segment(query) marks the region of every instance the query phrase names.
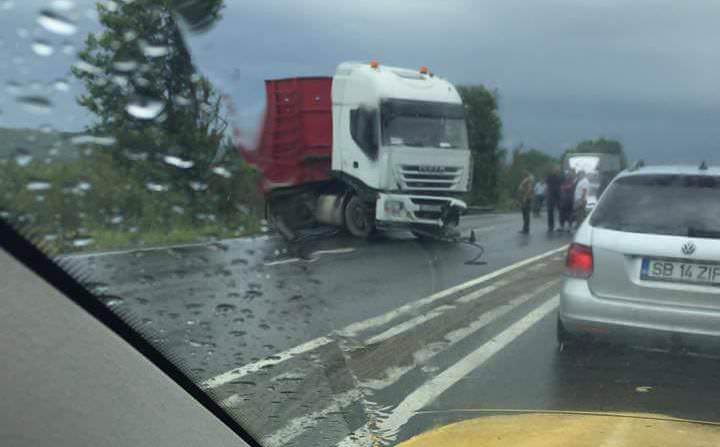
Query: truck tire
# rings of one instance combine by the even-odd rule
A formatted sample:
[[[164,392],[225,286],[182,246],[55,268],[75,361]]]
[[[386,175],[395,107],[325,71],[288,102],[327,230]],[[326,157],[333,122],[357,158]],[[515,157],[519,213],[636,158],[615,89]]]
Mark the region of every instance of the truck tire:
[[[374,232],[374,218],[372,213],[367,204],[354,194],[348,201],[345,207],[344,213],[345,221],[345,225],[348,231],[354,236],[362,238],[367,238]]]

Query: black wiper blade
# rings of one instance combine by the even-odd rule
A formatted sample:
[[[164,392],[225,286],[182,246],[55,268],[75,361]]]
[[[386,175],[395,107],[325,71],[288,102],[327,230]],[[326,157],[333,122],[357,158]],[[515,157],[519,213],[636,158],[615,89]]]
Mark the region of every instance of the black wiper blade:
[[[707,238],[720,239],[720,230],[706,229],[697,228],[693,227],[688,227],[687,235],[690,237]]]

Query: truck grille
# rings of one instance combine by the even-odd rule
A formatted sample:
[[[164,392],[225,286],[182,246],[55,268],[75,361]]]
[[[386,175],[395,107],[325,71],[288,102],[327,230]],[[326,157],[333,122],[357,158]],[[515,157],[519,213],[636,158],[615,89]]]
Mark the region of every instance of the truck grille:
[[[403,189],[410,190],[439,191],[456,189],[457,185],[460,180],[462,173],[462,167],[440,166],[410,165],[402,165],[400,168],[400,174]]]

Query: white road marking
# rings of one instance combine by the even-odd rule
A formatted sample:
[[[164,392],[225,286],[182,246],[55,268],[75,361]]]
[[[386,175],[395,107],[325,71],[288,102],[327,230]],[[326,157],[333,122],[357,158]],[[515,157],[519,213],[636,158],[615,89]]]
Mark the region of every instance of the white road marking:
[[[376,423],[377,429],[373,430],[380,439],[393,440],[402,426],[406,423],[420,410],[431,403],[438,397],[452,386],[470,373],[484,364],[496,354],[506,347],[533,326],[557,308],[560,298],[556,295],[507,328],[492,339],[416,389],[404,398],[402,402],[390,413],[388,417]],[[359,436],[369,436],[360,440],[360,445],[370,445],[373,434],[366,426],[359,431]],[[358,446],[358,440],[348,436],[338,446]]]
[[[510,312],[512,310],[538,296],[560,281],[555,280],[541,286],[533,292],[522,295],[511,300],[507,303],[497,307],[481,315],[468,326],[454,330],[444,337],[447,343],[439,349],[429,346],[414,354],[415,362],[411,365],[387,368],[384,379],[375,379],[363,381],[360,386],[376,390],[380,390],[392,385],[402,378],[406,373],[429,360],[439,353],[444,351]],[[268,436],[270,439],[278,436],[286,443],[294,439],[303,432],[297,427],[305,427],[309,416],[301,416],[292,420],[284,427]],[[329,413],[337,408],[335,400],[331,405],[316,413]],[[344,395],[354,390],[360,393],[356,387],[352,390],[340,395],[340,400],[344,400]],[[354,402],[349,402],[344,406],[348,406]],[[281,431],[283,435],[278,435]]]
[[[420,315],[416,317],[394,326],[383,332],[366,340],[364,344],[367,345],[371,345],[393,337],[401,333],[409,330],[446,312],[447,311],[455,308],[456,307],[447,305],[445,306],[440,306],[425,314]]]
[[[366,330],[385,325],[401,315],[413,312],[422,307],[456,293],[483,283],[502,275],[564,250],[568,247],[564,246],[515,263],[464,283],[439,292],[419,300],[401,306],[384,314],[351,324],[342,329],[335,332],[334,334],[346,337],[353,337]],[[265,366],[274,365],[298,355],[318,348],[332,342],[331,335],[316,338],[266,359],[231,370],[211,378],[201,383],[203,388],[215,388],[240,378],[250,373],[255,372]]]
[[[308,429],[317,425],[320,418],[326,417],[328,414],[338,412],[362,398],[362,394],[359,390],[355,388],[340,394],[334,397],[330,405],[322,409],[291,420],[291,421],[278,430],[269,435],[262,438],[261,444],[268,447],[279,447],[287,444]]]
[[[332,339],[325,337],[319,337],[302,344],[296,346],[290,349],[254,363],[247,364],[241,367],[226,372],[209,379],[200,384],[201,387],[212,389],[240,378],[248,374],[256,372],[264,368],[275,365],[292,358],[298,355],[318,348],[332,342]]]
[[[425,298],[409,303],[379,316],[370,318],[363,321],[351,324],[341,331],[341,335],[348,336],[354,336],[368,329],[386,324],[401,315],[415,311],[416,309],[451,295],[486,282],[499,276],[522,267],[559,252],[566,250],[567,245],[557,249],[551,250],[542,254],[520,261],[490,273],[458,285],[438,292]]]
[[[462,303],[467,303],[475,300],[509,284],[509,280],[500,280],[494,284],[474,291],[457,299],[457,302]]]

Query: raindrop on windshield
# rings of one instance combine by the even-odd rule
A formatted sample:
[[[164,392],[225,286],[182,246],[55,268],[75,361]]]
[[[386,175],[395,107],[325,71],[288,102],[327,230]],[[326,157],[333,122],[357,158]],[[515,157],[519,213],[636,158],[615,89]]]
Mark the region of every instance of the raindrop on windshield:
[[[94,240],[91,238],[77,238],[72,241],[72,246],[80,248],[85,247],[90,245],[94,243]]]
[[[145,56],[152,58],[158,57],[162,57],[168,55],[170,51],[169,47],[161,45],[152,45],[145,41],[140,41],[140,46],[141,50]]]
[[[74,55],[75,53],[75,49],[74,45],[70,44],[64,44],[62,48],[62,50],[63,54],[68,55]]]
[[[20,148],[16,150],[15,159],[16,163],[20,166],[24,167],[28,165],[32,161],[33,157],[27,149]]]
[[[47,182],[41,181],[32,181],[34,182],[29,182],[26,186],[27,189],[31,191],[40,191],[47,190],[51,188],[51,184]]]
[[[192,189],[196,191],[203,191],[207,189],[208,185],[202,182],[194,181],[189,182],[189,184]]]
[[[99,74],[103,71],[100,68],[85,61],[81,60],[80,60],[73,65],[73,67],[82,72],[86,72],[92,74]]]
[[[183,208],[179,206],[175,205],[171,207],[172,211],[178,214],[184,214],[185,211],[184,208]]]
[[[128,103],[125,110],[131,115],[137,118],[149,120],[155,119],[162,111],[164,106],[161,101],[149,98],[136,98]]]
[[[124,299],[120,297],[116,296],[101,296],[99,297],[103,303],[109,307],[115,307],[120,305],[124,303]]]
[[[32,49],[37,55],[44,56],[51,56],[54,52],[54,48],[49,42],[44,40],[39,39],[32,42]]]
[[[222,304],[218,304],[215,308],[216,313],[221,314],[227,314],[236,310],[237,306],[229,303],[220,303]]]
[[[133,71],[137,68],[138,64],[136,61],[130,60],[127,60],[123,61],[117,61],[113,63],[113,68],[118,71],[124,72],[128,72]]]
[[[123,222],[124,221],[124,217],[121,215],[116,215],[111,218],[110,221],[111,224],[119,224]]]
[[[69,91],[69,84],[66,80],[62,79],[58,79],[53,82],[53,86],[55,90],[64,92]]]
[[[168,164],[182,169],[186,169],[190,168],[194,166],[194,162],[188,160],[184,160],[178,157],[174,156],[168,156],[163,157],[164,162]]]
[[[42,96],[22,96],[17,98],[17,102],[21,104],[26,111],[33,113],[44,114],[49,113],[52,109],[52,103],[46,98]]]
[[[221,166],[217,166],[217,167],[212,168],[212,172],[225,178],[230,178],[232,175],[226,168]]]
[[[71,35],[75,33],[77,29],[76,25],[69,19],[55,12],[48,10],[42,10],[37,19],[37,23],[47,30],[51,32],[63,35]]]
[[[105,146],[110,146],[116,143],[116,139],[113,137],[104,137],[88,135],[78,135],[71,138],[70,142],[76,145],[85,144],[95,144]]]
[[[151,182],[147,182],[146,184],[146,188],[151,191],[156,192],[163,192],[168,191],[169,187],[167,185]]]

